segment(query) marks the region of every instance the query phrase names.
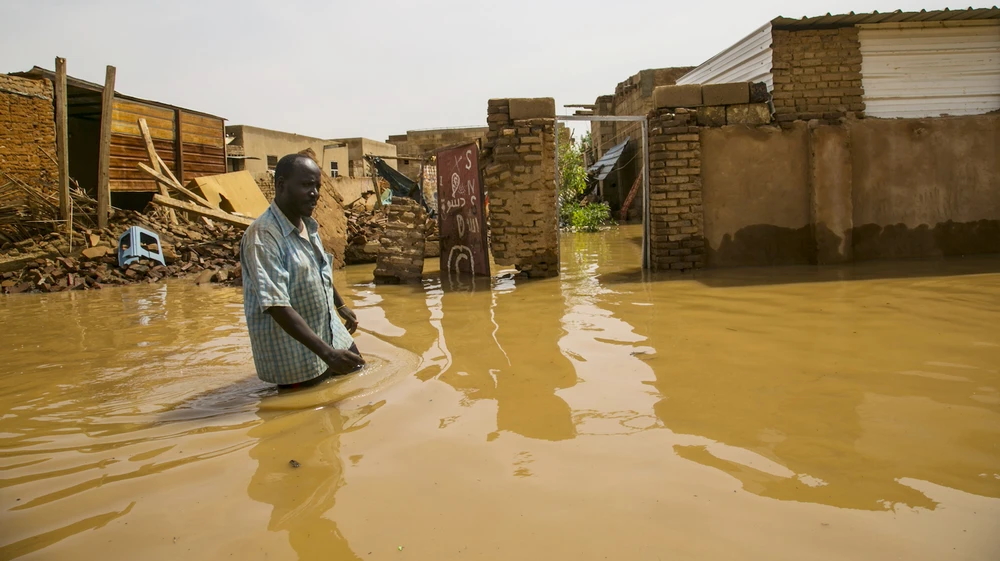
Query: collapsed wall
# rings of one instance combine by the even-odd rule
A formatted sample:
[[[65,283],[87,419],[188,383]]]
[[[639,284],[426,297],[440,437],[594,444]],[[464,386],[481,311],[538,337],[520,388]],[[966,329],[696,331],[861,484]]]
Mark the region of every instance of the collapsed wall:
[[[58,178],[58,168],[55,162],[56,148],[53,86],[49,80],[36,80],[4,75],[0,75],[0,171],[32,186],[50,190],[55,195]]]
[[[492,254],[497,264],[512,265],[530,277],[546,277],[559,275],[558,198],[555,176],[555,104],[552,98],[515,99],[489,99],[487,119],[489,126],[481,157],[484,187],[487,192]]]

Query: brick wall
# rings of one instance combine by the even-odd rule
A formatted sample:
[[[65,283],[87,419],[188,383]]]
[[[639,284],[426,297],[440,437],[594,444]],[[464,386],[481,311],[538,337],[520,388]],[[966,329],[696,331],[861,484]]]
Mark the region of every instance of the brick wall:
[[[52,83],[47,80],[36,80],[0,75],[0,170],[29,184],[47,187],[54,193],[58,177],[58,167],[49,157],[56,158],[55,124]]]
[[[495,99],[488,102],[488,130],[482,153],[484,185],[489,198],[489,214],[492,254],[499,265],[513,265],[531,277],[555,276],[559,274],[559,247],[558,243],[557,190],[555,180],[555,107],[553,98],[532,99]]]
[[[391,204],[387,207],[387,224],[380,242],[380,248],[377,258],[374,274],[376,283],[395,284],[402,282],[420,282],[422,275],[425,247],[426,214],[422,206],[413,199],[398,197],[394,197]]]
[[[655,270],[689,270],[704,267],[704,240],[701,171],[701,149],[699,128],[696,124],[696,113],[687,109],[656,109],[649,114],[651,267]]]
[[[796,31],[772,30],[774,88],[773,101],[777,120],[781,122],[816,119],[832,124],[849,115],[863,116],[865,106],[862,99],[861,56],[857,27]]]

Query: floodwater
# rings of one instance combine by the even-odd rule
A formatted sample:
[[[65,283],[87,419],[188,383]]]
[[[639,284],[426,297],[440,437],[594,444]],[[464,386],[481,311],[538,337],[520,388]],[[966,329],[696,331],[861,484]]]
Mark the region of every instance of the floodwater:
[[[254,377],[238,289],[197,287],[183,281],[92,292],[0,297],[0,559],[271,559],[577,559],[929,559],[996,559],[1000,557],[1000,264],[997,258],[832,268],[733,269],[670,282],[639,272],[638,230],[624,228],[607,233],[563,236],[563,277],[531,282],[503,279],[471,285],[435,277],[420,286],[372,286],[369,267],[351,268],[336,281],[361,318],[358,344],[370,361],[363,373],[306,390],[280,394]]]

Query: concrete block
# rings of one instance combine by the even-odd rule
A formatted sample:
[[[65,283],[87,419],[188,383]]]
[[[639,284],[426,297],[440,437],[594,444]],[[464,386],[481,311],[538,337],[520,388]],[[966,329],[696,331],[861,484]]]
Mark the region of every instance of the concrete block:
[[[533,119],[540,118],[555,118],[555,105],[554,98],[514,98],[509,100],[509,114],[511,120]]]
[[[654,90],[654,104],[656,109],[671,108],[676,108],[699,107],[703,105],[702,92],[702,86],[698,84],[689,84],[687,85],[669,85],[656,87]]]
[[[749,103],[749,84],[745,82],[734,82],[736,83],[706,84],[702,86],[702,96],[704,105],[732,105]]]
[[[767,104],[760,103],[754,104],[746,104],[727,106],[726,113],[727,124],[731,125],[736,124],[741,124],[754,126],[767,124],[771,122],[771,115]]]

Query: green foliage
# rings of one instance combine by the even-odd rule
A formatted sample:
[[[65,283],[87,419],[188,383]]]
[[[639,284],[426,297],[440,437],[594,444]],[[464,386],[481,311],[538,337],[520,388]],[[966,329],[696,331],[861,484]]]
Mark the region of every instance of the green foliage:
[[[576,142],[569,134],[563,134],[561,129],[558,158],[560,183],[559,188],[560,204],[578,200],[584,193],[586,189],[586,171],[583,164],[583,157],[582,152]],[[568,133],[568,129],[564,129]]]
[[[581,144],[577,144],[567,129],[560,125],[559,162],[560,186],[559,184],[560,226],[574,231],[589,232],[597,231],[602,227],[613,222],[607,203],[594,203],[582,204],[581,200],[587,188],[585,168],[583,164],[583,150]],[[589,133],[584,138],[584,142],[589,141]]]
[[[595,232],[612,223],[610,209],[607,203],[590,203],[583,205],[575,202],[561,208],[560,219],[563,227],[578,232]]]

